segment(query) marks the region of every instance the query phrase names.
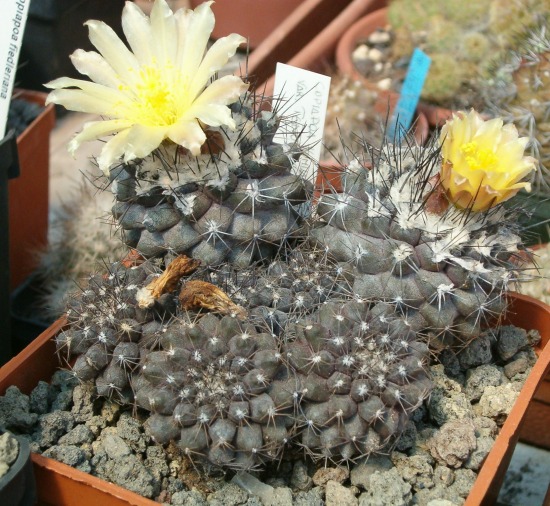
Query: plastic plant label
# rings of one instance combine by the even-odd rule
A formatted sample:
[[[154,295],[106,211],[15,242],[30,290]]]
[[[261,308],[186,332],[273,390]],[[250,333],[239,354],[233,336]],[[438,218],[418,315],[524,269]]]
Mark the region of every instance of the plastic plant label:
[[[325,119],[330,85],[330,77],[277,62],[275,79],[273,108],[277,110],[282,119],[274,139],[277,143],[290,145],[297,144],[305,147],[305,156],[301,156],[293,171],[315,184],[317,173],[317,168],[321,153]]]
[[[18,61],[20,51],[23,39],[23,35],[27,17],[30,0],[2,0],[2,15],[0,18],[0,69],[2,73],[1,79],[0,98],[0,139],[4,138],[7,122],[8,114]]]
[[[389,125],[388,134],[390,141],[400,143],[401,136],[409,130],[429,69],[432,59],[421,50],[415,47],[405,79],[403,83],[400,96],[394,111]]]

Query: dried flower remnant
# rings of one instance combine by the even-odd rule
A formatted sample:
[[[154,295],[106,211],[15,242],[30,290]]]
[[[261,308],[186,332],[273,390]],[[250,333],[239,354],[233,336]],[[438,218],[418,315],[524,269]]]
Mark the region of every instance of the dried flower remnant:
[[[233,303],[226,293],[222,290],[214,285],[204,281],[194,280],[185,284],[182,288],[179,298],[182,308],[186,310],[194,310],[205,309],[214,312],[226,315],[233,315],[240,319],[246,318],[247,314],[246,310],[242,307]]]
[[[532,157],[523,155],[528,141],[527,137],[519,137],[516,127],[512,124],[503,125],[502,118],[496,118],[485,121],[473,108],[469,113],[461,112],[454,114],[452,119],[447,122],[442,129],[440,138],[443,160],[441,172],[441,182],[452,202],[459,207],[476,211],[484,211],[512,197],[521,189],[530,190],[530,183],[520,181],[536,168],[536,160]]]
[[[126,162],[147,156],[167,138],[198,156],[207,137],[204,126],[237,128],[228,105],[236,101],[249,87],[240,77],[226,76],[213,80],[215,75],[235,53],[239,45],[246,41],[240,35],[232,34],[217,40],[207,52],[207,44],[215,22],[210,2],[203,3],[194,10],[180,9],[173,13],[165,0],[155,0],[149,19],[134,2],[127,2],[122,14],[122,26],[131,50],[118,38],[112,29],[101,21],[91,20],[87,22],[90,40],[99,52],[76,50],[70,57],[77,70],[90,78],[92,82],[64,77],[49,82],[46,86],[54,90],[49,94],[47,102],[62,105],[70,110],[102,115],[109,119],[85,123],[83,130],[72,139],[68,149],[73,153],[83,142],[115,134],[104,146],[98,160],[101,169],[108,174],[112,164],[122,157]]]
[[[182,277],[190,274],[198,268],[201,262],[197,260],[189,258],[184,255],[180,255],[172,261],[163,273],[159,277],[155,279],[148,285],[139,290],[136,297],[139,307],[144,308],[151,307],[158,298],[163,294],[173,292],[177,287],[178,282]]]

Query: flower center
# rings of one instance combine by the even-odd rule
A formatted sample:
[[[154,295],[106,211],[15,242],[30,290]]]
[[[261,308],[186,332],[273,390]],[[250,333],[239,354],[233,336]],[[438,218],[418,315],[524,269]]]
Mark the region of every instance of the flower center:
[[[480,148],[477,142],[472,141],[461,145],[460,150],[463,154],[470,169],[475,170],[484,170],[493,169],[497,163],[498,159],[493,150]]]
[[[174,88],[162,73],[159,68],[152,66],[143,66],[140,70],[139,76],[140,80],[136,87],[136,93],[135,108],[133,112],[133,119],[135,123],[153,126],[166,126],[174,124],[177,120],[178,116],[178,109],[176,99],[173,92]]]

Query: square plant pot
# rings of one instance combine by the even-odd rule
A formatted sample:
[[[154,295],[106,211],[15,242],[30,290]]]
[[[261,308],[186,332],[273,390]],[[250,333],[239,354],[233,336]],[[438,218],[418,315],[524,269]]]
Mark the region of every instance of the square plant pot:
[[[512,292],[509,296],[511,305],[504,321],[526,329],[538,329],[543,339],[536,351],[539,357],[524,385],[519,396],[482,468],[466,502],[466,506],[494,505],[520,433],[521,425],[525,420],[537,392],[550,368],[550,307],[535,299]],[[45,457],[33,454],[33,460],[38,492],[39,503],[61,506],[130,505],[152,505],[157,503],[97,478]],[[28,395],[40,380],[48,381],[59,366],[55,348],[55,337],[67,322],[61,318],[49,328],[17,356],[0,369],[0,396],[10,385],[14,385]]]
[[[10,291],[16,287],[34,270],[36,262],[35,250],[47,244],[49,199],[48,195],[49,181],[49,157],[50,133],[55,123],[55,107],[50,103],[17,139],[20,173],[19,177],[10,180],[8,186],[9,244],[10,278]],[[40,92],[24,90],[15,90],[14,97],[38,104],[44,107],[47,94]]]

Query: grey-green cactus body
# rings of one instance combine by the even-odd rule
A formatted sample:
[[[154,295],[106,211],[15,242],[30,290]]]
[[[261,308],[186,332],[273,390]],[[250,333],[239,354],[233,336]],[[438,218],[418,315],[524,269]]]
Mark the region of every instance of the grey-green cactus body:
[[[248,319],[240,321],[233,315],[195,314],[176,309],[172,302],[177,294],[165,294],[150,309],[142,310],[136,306],[136,292],[150,281],[157,270],[151,262],[129,269],[114,265],[109,276],[97,277],[80,299],[73,301],[69,316],[73,326],[58,337],[58,349],[77,357],[72,371],[80,379],[95,382],[97,393],[126,404],[133,403],[150,413],[146,426],[154,439],[162,444],[174,439],[186,454],[227,468],[252,469],[279,457],[286,450],[303,448],[310,456],[339,462],[388,449],[398,439],[409,417],[430,392],[431,384],[426,372],[428,349],[396,315],[392,306],[356,298],[340,266],[315,249],[303,249],[261,271],[205,270],[196,275],[216,283],[248,311]]]
[[[280,121],[276,112],[261,111],[261,104],[254,104],[252,97],[248,96],[232,106],[232,114],[237,126],[236,131],[220,128],[209,129],[209,137],[204,147],[205,153],[195,157],[174,145],[162,145],[150,156],[135,163],[112,168],[110,176],[112,190],[117,200],[112,210],[114,218],[122,230],[125,242],[148,258],[183,253],[198,259],[209,265],[220,264],[225,261],[242,266],[273,257],[282,243],[298,232],[301,220],[294,207],[308,199],[313,186],[294,171],[298,168],[297,160],[302,154],[301,147],[273,144],[273,135]]]
[[[520,275],[519,252],[523,247],[517,232],[518,227],[501,206],[484,213],[475,213],[457,208],[451,204],[444,210],[432,211],[430,199],[437,199],[438,185],[439,157],[418,148],[395,148],[388,146],[376,160],[373,169],[364,169],[356,159],[352,161],[343,174],[343,191],[323,195],[319,202],[317,211],[322,223],[310,232],[311,240],[333,258],[344,265],[353,278],[353,293],[372,301],[384,301],[393,305],[414,331],[426,333],[435,345],[444,346],[475,337],[493,316],[499,316],[505,305],[503,294]]]

